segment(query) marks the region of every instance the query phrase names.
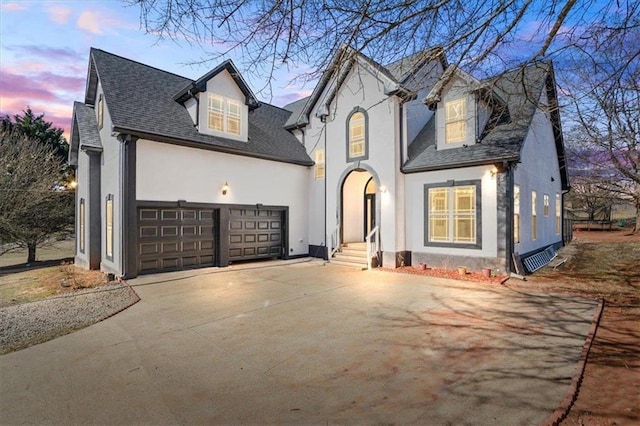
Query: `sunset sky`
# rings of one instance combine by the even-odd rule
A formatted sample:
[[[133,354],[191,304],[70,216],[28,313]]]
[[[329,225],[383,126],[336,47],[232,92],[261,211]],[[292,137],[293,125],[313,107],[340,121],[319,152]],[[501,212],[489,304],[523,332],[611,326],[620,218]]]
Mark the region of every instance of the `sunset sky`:
[[[0,0],[0,116],[21,113],[29,105],[36,114],[45,113],[45,119],[64,129],[68,139],[73,102],[84,100],[89,50],[91,46],[196,80],[217,64],[189,65],[207,56],[204,48],[170,40],[158,40],[157,36],[145,33],[140,27],[138,7],[127,7],[124,3],[114,0],[36,0],[16,1]],[[290,77],[284,71],[279,73],[277,82],[273,87],[273,98],[266,97],[259,92],[264,84],[248,74],[244,77],[260,99],[280,106],[309,94],[312,89],[309,85],[305,87],[287,86]]]

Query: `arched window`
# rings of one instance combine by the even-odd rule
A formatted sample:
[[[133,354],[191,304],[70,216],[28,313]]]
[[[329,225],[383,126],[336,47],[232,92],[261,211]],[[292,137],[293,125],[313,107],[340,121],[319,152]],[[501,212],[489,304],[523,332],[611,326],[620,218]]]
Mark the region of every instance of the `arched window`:
[[[347,161],[361,160],[368,158],[368,117],[366,111],[356,106],[347,119]]]

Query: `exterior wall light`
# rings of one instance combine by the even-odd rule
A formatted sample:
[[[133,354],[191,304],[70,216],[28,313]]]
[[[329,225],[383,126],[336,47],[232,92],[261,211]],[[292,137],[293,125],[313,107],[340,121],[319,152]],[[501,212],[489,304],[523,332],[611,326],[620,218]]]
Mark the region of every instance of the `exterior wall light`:
[[[495,165],[491,168],[490,173],[491,177],[494,178],[498,172],[498,169]]]
[[[222,195],[226,195],[230,188],[228,182],[225,182],[222,188]]]

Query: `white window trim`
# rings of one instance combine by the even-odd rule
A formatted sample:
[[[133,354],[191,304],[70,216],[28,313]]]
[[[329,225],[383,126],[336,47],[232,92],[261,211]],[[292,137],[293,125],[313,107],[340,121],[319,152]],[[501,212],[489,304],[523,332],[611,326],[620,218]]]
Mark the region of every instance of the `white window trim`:
[[[467,102],[466,97],[462,97],[445,102],[444,110],[445,112],[445,144],[455,144],[464,143],[467,139],[466,135],[467,131],[466,121],[467,117]],[[453,125],[461,126],[460,134],[455,138],[451,136],[451,132],[447,130]],[[456,110],[461,113],[461,116],[451,117],[449,113],[450,108]],[[460,106],[456,108],[456,104],[460,104]]]
[[[226,133],[236,136],[240,136],[242,133],[243,122],[242,105],[238,100],[232,99],[213,93],[208,93],[207,114],[207,128],[212,131]],[[213,122],[211,114],[215,114],[219,115],[223,127],[220,129],[212,125]],[[230,122],[237,119],[238,124],[237,127],[237,132],[232,130],[231,129]],[[213,99],[219,101],[221,105],[221,109],[214,108],[212,104]],[[237,113],[231,111],[232,106],[237,107]]]

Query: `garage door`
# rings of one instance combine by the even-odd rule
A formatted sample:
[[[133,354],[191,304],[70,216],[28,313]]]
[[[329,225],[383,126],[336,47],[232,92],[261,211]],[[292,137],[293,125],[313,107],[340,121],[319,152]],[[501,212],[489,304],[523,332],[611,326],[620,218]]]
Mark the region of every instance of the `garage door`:
[[[138,273],[158,272],[203,266],[213,266],[215,261],[215,248],[216,224],[214,210],[210,209],[180,208],[154,208],[144,207],[138,209]]]
[[[231,209],[229,225],[229,260],[233,261],[277,257],[282,257],[282,210],[246,209]]]

